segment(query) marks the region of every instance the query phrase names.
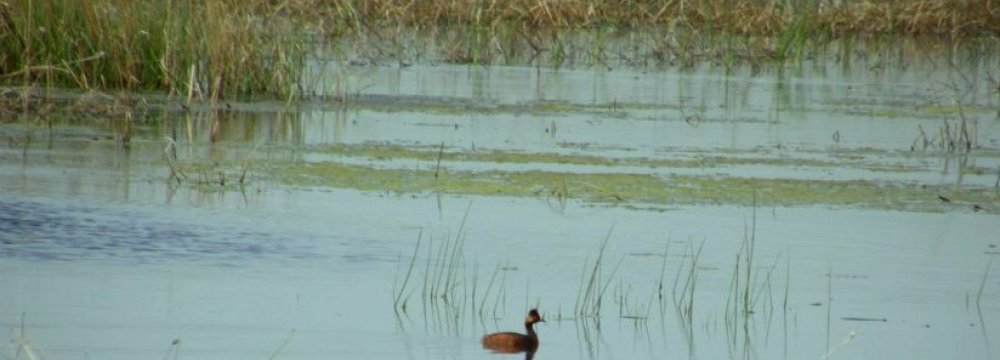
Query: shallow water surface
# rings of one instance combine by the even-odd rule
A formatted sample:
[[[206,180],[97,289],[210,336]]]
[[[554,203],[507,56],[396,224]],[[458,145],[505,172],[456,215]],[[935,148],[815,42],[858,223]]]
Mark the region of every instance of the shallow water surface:
[[[27,348],[40,358],[177,359],[314,358],[521,358],[482,351],[478,338],[492,331],[520,331],[526,310],[537,306],[547,321],[537,326],[542,342],[535,359],[624,358],[994,358],[1000,346],[1000,264],[996,264],[1000,207],[994,183],[1000,169],[1000,144],[995,95],[973,86],[960,106],[934,98],[954,73],[918,63],[905,71],[853,72],[836,67],[755,76],[714,71],[548,70],[534,68],[429,66],[336,69],[353,96],[349,101],[313,99],[292,105],[234,103],[231,110],[173,114],[166,110],[138,123],[127,150],[120,148],[118,133],[97,123],[61,122],[50,128],[5,123],[0,131],[0,287],[11,296],[0,304],[0,320],[11,331],[0,353],[10,356]],[[962,127],[975,137],[972,151],[951,150],[933,138],[916,141],[921,130],[932,135]],[[173,160],[184,179],[175,182],[164,156]]]

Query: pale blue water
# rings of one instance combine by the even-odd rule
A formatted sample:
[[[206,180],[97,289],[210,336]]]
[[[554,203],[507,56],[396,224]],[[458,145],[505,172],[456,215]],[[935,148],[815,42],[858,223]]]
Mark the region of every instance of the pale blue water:
[[[222,114],[224,139],[214,145],[207,140],[212,121],[204,114],[141,125],[130,152],[119,152],[112,136],[102,127],[57,127],[52,142],[40,131],[26,144],[21,126],[3,127],[0,154],[0,287],[9,298],[0,303],[0,323],[11,330],[0,352],[12,357],[21,338],[42,359],[434,358],[520,358],[485,353],[477,341],[487,332],[521,330],[525,312],[536,305],[549,321],[537,327],[543,343],[535,359],[624,358],[824,358],[995,358],[1000,344],[1000,263],[986,271],[1000,244],[998,215],[960,205],[935,213],[814,206],[757,208],[752,282],[754,315],[733,322],[733,271],[753,220],[753,208],[729,205],[664,205],[651,211],[531,198],[445,196],[291,187],[252,175],[244,191],[217,192],[170,186],[162,159],[165,135],[178,139],[178,157],[184,160],[240,159],[249,155],[291,161],[331,161],[330,157],[310,150],[332,144],[446,145],[450,151],[519,150],[612,157],[695,158],[717,154],[755,159],[791,158],[831,160],[836,167],[786,167],[754,164],[696,169],[646,169],[649,173],[790,179],[878,180],[887,186],[946,185],[954,191],[989,188],[997,177],[991,172],[958,174],[949,158],[910,149],[920,124],[928,132],[939,128],[950,102],[934,95],[952,74],[916,65],[907,71],[728,74],[712,71],[542,70],[514,67],[414,67],[403,69],[366,69],[356,89],[366,94],[436,99],[461,98],[480,108],[466,112],[355,109],[339,112],[319,100],[287,108],[269,103],[266,112]],[[996,98],[978,86],[967,99],[967,115],[976,118],[980,148],[972,160],[983,169],[997,168],[1000,131],[994,117]],[[580,288],[608,231],[612,231],[600,277],[604,294],[599,321],[574,319]],[[703,246],[696,270],[694,314],[689,323],[677,312],[694,249]],[[576,112],[490,111],[488,106],[534,106],[547,101],[592,106]],[[421,246],[409,285],[403,290],[407,311],[398,315],[392,304],[420,236]],[[451,271],[439,271],[442,248],[464,238]],[[428,168],[434,164],[392,159],[376,163],[385,168]],[[424,292],[449,278],[450,299],[423,297]],[[608,114],[602,106],[615,101],[632,104],[625,114]],[[443,164],[474,169],[489,164]],[[604,171],[566,166],[565,171]],[[906,171],[870,170],[875,165]],[[513,171],[547,167],[529,164]]]

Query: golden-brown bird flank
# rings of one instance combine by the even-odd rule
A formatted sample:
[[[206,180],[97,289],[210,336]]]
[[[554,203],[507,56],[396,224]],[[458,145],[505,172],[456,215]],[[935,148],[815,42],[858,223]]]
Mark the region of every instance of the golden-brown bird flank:
[[[527,352],[532,353],[537,350],[539,343],[538,337],[533,328],[533,324],[544,321],[536,309],[531,309],[525,320],[525,326],[527,334],[523,334],[511,332],[505,332],[490,334],[483,337],[482,342],[484,349],[488,349],[500,353],[512,353]]]

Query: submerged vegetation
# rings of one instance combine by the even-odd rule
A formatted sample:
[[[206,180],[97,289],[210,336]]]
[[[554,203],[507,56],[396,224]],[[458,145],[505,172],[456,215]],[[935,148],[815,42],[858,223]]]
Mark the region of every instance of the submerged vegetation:
[[[541,0],[487,1],[318,0],[293,2],[241,1],[16,0],[0,4],[0,82],[10,85],[38,85],[93,90],[158,90],[189,99],[256,96],[290,98],[311,93],[306,67],[309,59],[338,58],[356,64],[431,62],[482,63],[529,63],[559,66],[569,61],[600,65],[691,64],[701,61],[720,61],[725,63],[780,64],[840,38],[928,35],[962,39],[994,36],[1000,32],[1000,5],[990,1],[912,0],[908,1],[736,0],[607,0],[573,1]]]
[[[697,204],[751,204],[753,191],[759,188],[761,204],[765,206],[792,206],[819,205],[936,212],[960,206],[971,210],[976,205],[989,207],[988,213],[995,211],[995,192],[989,189],[967,189],[955,193],[956,198],[945,202],[938,200],[937,194],[950,191],[948,187],[889,184],[874,180],[802,180],[683,175],[664,176],[648,173],[600,173],[552,171],[445,171],[436,179],[433,169],[418,170],[385,168],[329,162],[319,163],[295,163],[277,162],[261,166],[268,173],[277,175],[280,182],[302,186],[318,186],[353,189],[397,195],[429,192],[461,195],[539,197],[557,205],[573,199],[592,204],[603,204],[642,208],[663,208],[673,206]]]
[[[866,170],[874,174],[918,174],[928,170],[924,168],[909,168],[849,157],[838,161],[775,156],[763,150],[754,157],[748,153],[715,155],[701,160],[629,158],[614,159],[583,155],[509,151],[461,151],[379,144],[360,144],[288,149],[293,153],[305,152],[312,161],[288,160],[284,150],[273,148],[260,151],[272,154],[266,159],[252,159],[250,150],[230,161],[191,159],[169,164],[169,173],[186,174],[198,191],[225,191],[244,186],[243,180],[282,184],[295,187],[351,189],[383,196],[420,196],[424,194],[537,198],[555,207],[562,207],[571,202],[594,206],[612,206],[643,210],[664,211],[678,206],[701,205],[822,206],[930,212],[968,211],[995,213],[999,211],[996,188],[970,185],[957,188],[952,184],[923,184],[918,182],[887,180],[878,176],[832,179],[754,177],[731,169],[743,166],[762,166],[777,172],[810,167],[834,172]],[[998,154],[991,150],[979,150],[977,157],[993,159]],[[874,159],[883,159],[876,150],[868,149]]]
[[[215,115],[210,121],[184,120],[156,124],[138,123],[123,129],[113,125],[82,131],[78,121],[69,124],[11,125],[0,127],[0,138],[17,147],[23,161],[35,149],[57,141],[76,146],[107,142],[106,148],[149,155],[143,165],[156,170],[146,176],[165,182],[172,189],[188,189],[203,193],[254,193],[278,186],[356,190],[379,196],[412,196],[443,195],[536,198],[558,209],[572,203],[588,206],[610,206],[641,210],[666,211],[679,206],[700,205],[822,206],[928,212],[1000,212],[1000,199],[993,178],[1000,184],[1000,172],[994,165],[1000,154],[994,147],[976,145],[975,131],[961,131],[961,122],[941,124],[940,137],[919,134],[916,147],[896,150],[865,148],[832,150],[832,156],[825,156],[827,149],[795,153],[775,148],[752,148],[707,152],[682,148],[669,148],[670,156],[600,156],[601,151],[548,152],[419,145],[375,142],[306,146],[287,143],[249,144],[242,138],[264,126],[272,131],[295,131],[296,124],[279,130],[264,124]],[[82,164],[58,156],[51,161],[68,170]],[[919,180],[936,173],[935,180]],[[954,177],[940,182],[939,176]]]

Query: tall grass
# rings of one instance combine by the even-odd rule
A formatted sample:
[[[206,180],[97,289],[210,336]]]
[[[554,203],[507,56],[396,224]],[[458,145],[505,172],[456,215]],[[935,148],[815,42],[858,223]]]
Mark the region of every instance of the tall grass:
[[[623,262],[624,258],[619,261],[610,273],[606,277],[602,275],[605,260],[604,257],[607,246],[611,238],[613,227],[608,232],[599,249],[596,260],[590,266],[589,261],[585,261],[583,275],[581,278],[580,290],[574,308],[574,312],[578,318],[589,318],[594,320],[599,328],[600,312],[604,301],[604,297],[615,275]]]
[[[693,335],[693,327],[694,309],[697,281],[698,263],[705,243],[704,239],[696,249],[693,243],[689,241],[685,255],[682,260],[678,265],[678,269],[675,275],[673,290],[673,297],[675,309],[678,315],[681,320],[681,324],[689,337]],[[690,263],[685,269],[685,259],[690,258]],[[683,283],[681,283],[681,276],[686,274]],[[680,293],[678,296],[678,285],[681,285],[680,289]]]
[[[308,92],[304,64],[312,49],[326,49],[315,40],[364,49],[361,56],[398,57],[401,64],[411,61],[402,57],[479,64],[525,61],[561,67],[581,58],[604,66],[612,58],[639,65],[649,61],[690,65],[697,61],[722,59],[728,66],[744,59],[781,62],[799,57],[807,49],[841,37],[930,34],[957,37],[1000,34],[1000,6],[989,1],[905,0],[901,1],[847,0],[833,2],[818,0],[598,0],[580,1],[546,0],[468,1],[440,0],[309,0],[289,2],[222,0],[205,1],[187,0],[11,0],[0,5],[0,83],[16,85],[37,84],[85,89],[159,90],[190,98],[252,96],[291,98]],[[649,54],[633,54],[621,49],[644,42]],[[420,42],[437,43],[434,54],[421,54]],[[387,59],[368,59],[377,64]]]
[[[4,83],[40,84],[88,89],[165,90],[178,95],[186,93],[201,97],[264,94],[282,97],[291,96],[298,82],[305,51],[294,20],[269,7],[267,2],[218,1],[88,0],[73,1],[51,0],[15,0],[0,4],[0,54],[0,72]]]
[[[609,26],[632,28],[680,23],[689,27],[739,34],[772,35],[785,31],[788,26],[805,18],[816,24],[816,28],[838,34],[858,34],[972,33],[999,32],[1000,27],[994,5],[987,1],[910,0],[902,1],[847,0],[835,2],[816,0],[600,0],[578,1],[541,0],[475,1],[434,0],[417,2],[408,0],[348,0],[344,1],[314,0],[291,5],[303,13],[313,13],[335,19],[331,31],[343,33],[346,27],[381,27],[398,24],[424,26],[440,25],[453,26],[491,26],[502,23],[512,23],[531,31],[542,29],[573,29]]]
[[[507,298],[506,288],[507,278],[505,269],[497,265],[484,288],[480,284],[478,265],[466,258],[464,249],[467,239],[466,226],[471,208],[471,201],[466,210],[456,235],[448,236],[436,242],[433,236],[425,238],[421,230],[405,273],[398,269],[393,286],[393,306],[398,321],[408,317],[408,306],[410,298],[419,291],[422,312],[425,320],[429,319],[439,326],[444,325],[447,329],[458,330],[466,314],[484,323],[487,317],[496,317],[498,309],[505,307]],[[415,277],[420,277],[421,284],[416,285]],[[417,266],[417,262],[423,262],[423,269]]]

